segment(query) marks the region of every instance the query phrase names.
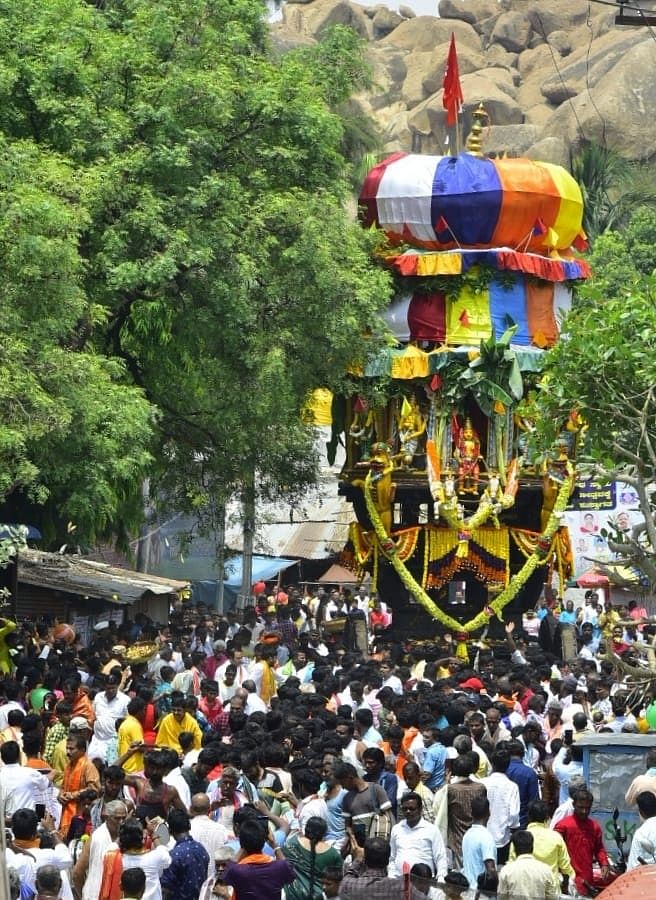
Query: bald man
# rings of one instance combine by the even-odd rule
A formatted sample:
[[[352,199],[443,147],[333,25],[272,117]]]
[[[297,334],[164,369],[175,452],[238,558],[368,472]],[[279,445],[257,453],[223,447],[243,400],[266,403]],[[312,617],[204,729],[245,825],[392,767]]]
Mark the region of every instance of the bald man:
[[[209,816],[210,802],[208,795],[204,793],[197,793],[192,796],[190,810],[191,823],[190,832],[192,838],[201,844],[207,851],[209,855],[208,871],[207,878],[214,874],[214,862],[215,852],[224,845],[227,839],[227,833],[225,827],[219,823],[211,820]]]

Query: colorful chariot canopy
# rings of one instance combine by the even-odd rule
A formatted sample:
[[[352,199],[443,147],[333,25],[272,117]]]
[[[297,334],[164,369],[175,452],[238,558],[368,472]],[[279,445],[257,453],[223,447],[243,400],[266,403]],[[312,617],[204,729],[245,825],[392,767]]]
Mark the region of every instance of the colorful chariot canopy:
[[[455,248],[504,248],[511,252],[543,254],[566,250],[585,237],[582,229],[583,201],[578,182],[563,168],[553,164],[525,159],[494,159],[480,158],[465,152],[455,156],[436,156],[396,153],[374,167],[366,177],[360,196],[364,226],[375,224],[382,228],[393,242],[405,242],[414,247],[437,251]]]

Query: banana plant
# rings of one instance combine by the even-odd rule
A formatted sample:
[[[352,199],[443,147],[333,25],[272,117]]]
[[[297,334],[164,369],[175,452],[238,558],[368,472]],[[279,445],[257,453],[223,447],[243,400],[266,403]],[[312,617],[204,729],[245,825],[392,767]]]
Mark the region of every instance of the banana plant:
[[[504,430],[503,423],[507,409],[515,407],[522,398],[524,389],[523,380],[516,353],[511,346],[512,339],[517,330],[517,324],[507,329],[498,341],[492,336],[487,340],[481,340],[479,354],[472,360],[461,376],[461,384],[471,392],[481,410],[491,421],[495,430],[496,449],[500,478],[505,479],[502,463]]]

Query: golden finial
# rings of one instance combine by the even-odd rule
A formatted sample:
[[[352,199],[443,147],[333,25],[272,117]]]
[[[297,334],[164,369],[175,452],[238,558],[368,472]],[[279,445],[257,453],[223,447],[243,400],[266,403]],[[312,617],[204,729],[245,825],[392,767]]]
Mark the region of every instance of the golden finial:
[[[484,126],[489,126],[490,118],[481,101],[473,114],[473,122],[471,130],[466,143],[466,150],[469,154],[483,158],[482,145],[482,134]]]

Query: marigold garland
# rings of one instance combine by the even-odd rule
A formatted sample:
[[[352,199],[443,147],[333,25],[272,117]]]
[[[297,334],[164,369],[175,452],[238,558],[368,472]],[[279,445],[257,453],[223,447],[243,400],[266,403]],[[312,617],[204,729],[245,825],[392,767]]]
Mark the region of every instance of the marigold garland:
[[[442,611],[416,581],[396,552],[396,547],[386,531],[373,501],[371,486],[371,471],[367,474],[364,485],[364,494],[367,510],[375,531],[381,551],[391,564],[405,587],[432,617],[448,629],[459,632],[471,633],[485,626],[493,614],[501,619],[501,612],[515,597],[537,568],[545,564],[553,539],[560,526],[560,521],[565,510],[575,483],[573,468],[569,463],[567,469],[567,476],[559,485],[557,497],[545,528],[539,537],[535,549],[527,559],[520,571],[513,576],[505,589],[481,612],[468,622],[463,624]]]

